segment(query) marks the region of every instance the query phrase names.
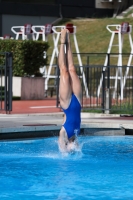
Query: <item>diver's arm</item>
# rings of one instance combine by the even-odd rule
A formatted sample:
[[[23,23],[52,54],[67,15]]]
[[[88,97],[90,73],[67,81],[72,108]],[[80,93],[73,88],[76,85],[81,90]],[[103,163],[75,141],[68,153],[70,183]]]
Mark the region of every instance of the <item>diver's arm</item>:
[[[59,141],[58,139],[59,145],[59,150],[63,153],[67,152],[67,143],[68,141],[66,139],[65,133],[63,129],[62,128],[59,134]]]

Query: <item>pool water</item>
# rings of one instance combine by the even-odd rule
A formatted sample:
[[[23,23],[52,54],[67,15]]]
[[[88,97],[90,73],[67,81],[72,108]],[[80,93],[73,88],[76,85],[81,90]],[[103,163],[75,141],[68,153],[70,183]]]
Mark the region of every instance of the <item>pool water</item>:
[[[133,140],[133,136],[123,136],[119,137],[115,136],[80,136],[79,138],[80,150],[72,154],[63,155],[59,152],[57,142],[58,138],[57,137],[41,139],[31,140],[0,142],[0,200],[8,199],[19,200],[43,200],[47,199],[54,200],[87,200],[96,199],[101,200],[108,199],[106,200],[115,199],[126,200],[133,199]]]

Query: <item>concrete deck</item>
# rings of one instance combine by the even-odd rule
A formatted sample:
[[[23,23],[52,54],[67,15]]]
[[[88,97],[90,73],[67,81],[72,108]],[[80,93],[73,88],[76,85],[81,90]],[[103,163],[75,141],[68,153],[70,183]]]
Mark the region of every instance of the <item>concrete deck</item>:
[[[24,101],[14,102],[13,106],[15,107],[11,113],[12,114],[5,114],[4,112],[0,114],[0,137],[3,138],[6,133],[8,139],[9,134],[18,134],[23,133],[24,134],[29,133],[33,133],[37,135],[38,134],[35,133],[52,131],[51,135],[55,133],[52,132],[55,131],[57,136],[57,134],[58,134],[62,124],[63,120],[63,113],[60,109],[55,107],[55,101],[51,101],[47,100],[48,101]],[[81,113],[81,129],[85,129],[88,130],[92,129],[107,130],[105,131],[114,129],[121,130],[121,133],[117,133],[118,135],[121,134],[125,134],[125,129],[130,130],[130,134],[133,134],[133,116],[128,115],[130,116],[125,115],[125,116],[106,114]],[[109,134],[115,134],[110,132]],[[89,131],[87,131],[88,135]]]
[[[33,114],[16,114],[12,115],[0,114],[0,134],[14,133],[35,132],[44,131],[55,130],[59,131],[61,127],[63,120],[63,113],[61,112],[59,113],[47,113],[43,114],[39,113]],[[133,130],[133,117],[121,117],[118,115],[97,114],[82,113],[81,114],[81,128],[88,129],[121,129],[121,130],[125,129],[129,129]]]

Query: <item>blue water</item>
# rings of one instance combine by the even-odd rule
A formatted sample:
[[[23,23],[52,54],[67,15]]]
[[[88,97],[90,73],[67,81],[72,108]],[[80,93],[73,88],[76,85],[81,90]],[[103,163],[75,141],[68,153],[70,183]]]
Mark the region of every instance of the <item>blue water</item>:
[[[57,137],[34,140],[0,142],[0,200],[8,199],[9,200],[43,200],[47,199],[54,200],[88,200],[95,199],[102,200],[106,199],[108,200],[113,199],[128,200],[133,199],[133,137],[123,136],[119,137],[107,136],[81,136],[79,138],[80,150],[70,155],[63,155],[59,152],[57,142]]]

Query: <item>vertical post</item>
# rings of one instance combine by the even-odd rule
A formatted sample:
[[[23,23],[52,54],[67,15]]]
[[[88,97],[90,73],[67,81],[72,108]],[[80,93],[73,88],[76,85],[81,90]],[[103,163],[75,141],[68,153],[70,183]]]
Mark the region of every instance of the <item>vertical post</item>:
[[[62,13],[62,6],[63,5],[59,4],[59,14],[60,18],[63,18]]]
[[[57,82],[56,89],[56,107],[58,107],[59,103],[59,83],[60,79],[59,81],[60,72],[58,64],[57,65],[57,80],[56,84]],[[57,61],[57,63],[58,63],[58,62]]]
[[[6,52],[5,55],[5,93],[4,97],[5,95],[4,102],[4,109],[6,112],[7,114],[7,111],[11,111],[12,109],[12,53]]]
[[[56,61],[55,65],[54,70],[55,77],[54,84],[55,88],[57,86],[57,82],[58,74],[57,69],[58,65],[57,60],[58,60],[56,56],[55,58],[55,63]]]
[[[8,62],[7,58],[8,54],[6,52],[5,54],[5,81],[4,94],[4,109],[7,113],[7,68]]]
[[[87,84],[87,88],[89,88],[89,56],[87,56],[87,71],[86,76]]]
[[[82,76],[82,108],[83,106],[83,76],[82,75],[84,68],[82,65],[83,69],[81,73],[80,67],[78,67],[78,72],[79,76]]]
[[[108,61],[107,68],[108,66],[107,70],[108,68],[107,75],[108,78],[107,81],[108,79],[107,83],[107,87],[109,90],[110,86],[110,54],[106,55],[108,56]]]
[[[105,103],[104,99],[105,95],[105,70],[102,70],[103,81],[102,84],[102,110],[104,114]]]
[[[86,75],[87,85],[88,91],[92,92],[91,91],[90,89],[89,91],[89,85],[91,81],[90,82],[90,77],[91,77],[89,73],[90,73],[89,63],[90,65],[89,60],[90,62],[89,57],[88,55],[87,57],[87,71]],[[91,99],[91,93],[90,95],[90,101]]]
[[[2,86],[2,80],[3,76],[2,78],[3,73],[3,69],[0,65],[0,81],[1,79],[0,84],[0,110],[2,110],[2,106],[3,94],[3,86],[2,88],[3,84]]]
[[[12,62],[13,64],[12,60],[13,62],[13,57],[12,53],[8,53],[8,64],[9,76],[8,85],[8,89],[9,95],[8,93],[9,97],[9,103],[8,110],[11,111],[12,111]]]
[[[133,110],[133,93],[131,93],[132,95],[132,112]],[[131,68],[132,70],[132,78],[133,76],[133,67]],[[131,79],[132,81],[132,85],[131,83],[133,89],[133,79]]]
[[[107,57],[108,55],[107,69],[107,83],[106,94],[105,99],[106,103],[106,107],[104,108],[106,108],[105,113],[108,114],[109,114],[110,106],[110,56],[108,53]]]

